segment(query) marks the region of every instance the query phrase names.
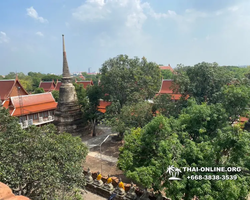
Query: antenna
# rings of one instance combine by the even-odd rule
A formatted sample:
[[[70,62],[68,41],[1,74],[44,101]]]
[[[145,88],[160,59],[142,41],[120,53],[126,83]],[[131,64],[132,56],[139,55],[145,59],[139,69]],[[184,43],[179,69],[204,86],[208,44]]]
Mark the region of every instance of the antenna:
[[[19,85],[18,90],[18,95],[20,108],[21,117],[20,115],[21,122],[22,124],[24,120],[23,117],[24,114],[23,109],[23,100],[21,94],[21,88]]]

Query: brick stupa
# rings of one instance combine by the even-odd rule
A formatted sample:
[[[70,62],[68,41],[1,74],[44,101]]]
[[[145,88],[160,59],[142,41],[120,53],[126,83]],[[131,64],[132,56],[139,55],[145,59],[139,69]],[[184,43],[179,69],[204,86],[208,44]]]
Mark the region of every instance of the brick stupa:
[[[76,93],[74,85],[72,83],[72,78],[70,74],[67,60],[64,39],[64,35],[62,35],[63,45],[63,74],[62,83],[59,90],[59,98],[57,107],[55,112],[55,116],[54,123],[58,129],[59,133],[65,132],[70,133],[73,135],[83,134],[82,133],[83,128],[82,123],[82,118],[81,120],[82,113],[78,104],[77,94]]]

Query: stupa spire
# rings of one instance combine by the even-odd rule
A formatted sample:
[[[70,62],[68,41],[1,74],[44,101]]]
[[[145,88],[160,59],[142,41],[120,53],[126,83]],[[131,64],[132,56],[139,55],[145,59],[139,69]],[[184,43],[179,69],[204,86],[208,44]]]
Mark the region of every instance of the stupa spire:
[[[64,39],[64,35],[62,35],[63,47],[63,78],[66,78],[71,77],[70,74],[67,60],[66,55],[65,43]]]
[[[64,35],[62,35],[63,45],[63,72],[62,83],[60,86],[59,93],[59,97],[57,107],[55,111],[54,120],[53,122],[56,126],[60,134],[61,133],[65,132],[73,134],[78,134],[82,133],[84,128],[84,124],[82,122],[82,114],[80,106],[79,107],[77,96],[74,85],[72,83],[72,78],[70,75],[68,64],[66,57],[66,53],[64,39]],[[56,87],[58,87],[58,81],[57,79]]]

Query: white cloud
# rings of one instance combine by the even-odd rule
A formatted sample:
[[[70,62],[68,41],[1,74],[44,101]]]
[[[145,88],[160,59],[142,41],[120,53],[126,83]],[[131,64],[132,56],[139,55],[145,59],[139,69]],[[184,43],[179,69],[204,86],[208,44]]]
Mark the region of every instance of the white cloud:
[[[45,35],[43,33],[38,31],[37,33],[36,31],[36,35],[43,37]]]
[[[44,17],[39,16],[36,10],[31,6],[31,7],[26,9],[28,17],[29,15],[30,17],[35,19],[41,22],[42,23],[48,22],[49,21],[43,18]]]
[[[238,11],[239,9],[239,7],[237,6],[232,6],[234,7],[229,7],[228,10],[234,12]]]
[[[0,43],[8,43],[10,40],[6,33],[2,31],[0,31]]]
[[[167,59],[173,60],[187,64],[194,62],[207,61],[220,61],[224,58],[219,56],[221,51],[225,53],[222,55],[234,55],[236,51],[233,47],[240,44],[244,44],[244,40],[247,40],[247,30],[250,30],[250,15],[248,11],[250,8],[250,2],[245,1],[245,4],[238,3],[229,7],[218,7],[218,9],[209,10],[191,9],[186,8],[183,12],[179,12],[166,8],[166,12],[159,12],[155,9],[145,0],[88,0],[74,10],[72,14],[74,20],[70,23],[71,28],[77,27],[79,34],[87,29],[92,30],[93,38],[91,41],[108,52],[112,51],[121,53],[126,52],[137,55],[146,52],[154,59],[164,60],[167,54],[171,55]],[[184,49],[190,49],[188,55]],[[169,31],[166,31],[166,27],[169,27]],[[182,60],[180,60],[180,56],[176,55],[182,55]],[[83,25],[81,28],[81,21]],[[183,49],[183,53],[180,49]]]
[[[126,26],[131,27],[141,28],[144,22],[147,18],[146,14],[144,13],[143,6],[144,4],[139,0],[105,0],[107,1],[101,0],[87,0],[86,2],[77,8],[76,8],[72,14],[73,18],[78,20],[87,22],[90,21],[101,21],[99,20],[108,21],[112,21],[110,20],[116,21],[123,22]]]

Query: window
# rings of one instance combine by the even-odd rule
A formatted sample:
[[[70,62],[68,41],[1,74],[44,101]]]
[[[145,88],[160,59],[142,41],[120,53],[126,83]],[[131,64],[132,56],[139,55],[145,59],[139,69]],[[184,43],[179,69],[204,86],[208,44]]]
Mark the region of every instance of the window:
[[[19,123],[21,123],[21,122],[26,120],[27,119],[26,116],[22,116],[22,118],[20,115],[19,119]]]
[[[38,118],[38,114],[34,114],[33,116],[33,120],[37,120]]]
[[[44,112],[43,114],[44,118],[48,117],[48,112]]]

